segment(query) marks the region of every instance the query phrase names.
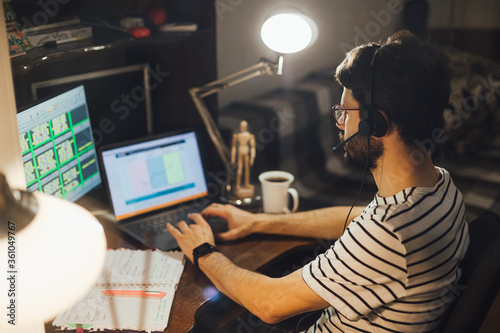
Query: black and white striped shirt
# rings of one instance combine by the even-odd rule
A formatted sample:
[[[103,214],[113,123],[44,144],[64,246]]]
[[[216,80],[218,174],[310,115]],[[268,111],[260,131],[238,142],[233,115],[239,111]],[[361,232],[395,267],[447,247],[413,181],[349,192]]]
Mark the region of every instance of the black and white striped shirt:
[[[446,170],[439,168],[441,179],[434,187],[420,187],[408,188],[391,197],[376,196],[359,217],[355,218],[344,233],[331,248],[304,267],[302,273],[304,281],[320,296],[332,306],[324,310],[319,320],[306,332],[432,332],[438,327],[447,307],[457,295],[456,285],[461,273],[458,265],[468,249],[469,240],[463,198]]]

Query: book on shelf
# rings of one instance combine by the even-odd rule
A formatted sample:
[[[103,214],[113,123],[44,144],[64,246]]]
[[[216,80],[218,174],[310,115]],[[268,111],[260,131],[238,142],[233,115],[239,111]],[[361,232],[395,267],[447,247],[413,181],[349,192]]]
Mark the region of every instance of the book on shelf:
[[[52,29],[60,29],[64,27],[81,24],[81,20],[77,17],[73,17],[66,19],[46,24],[40,25],[25,26],[23,31],[27,34],[30,33],[39,32]]]
[[[26,34],[27,38],[33,46],[43,46],[49,43],[63,43],[77,41],[92,38],[92,27],[80,24],[75,25],[71,25],[65,26],[42,30],[31,31]]]
[[[58,315],[52,324],[62,329],[73,329],[78,326],[91,331],[104,330],[126,330],[155,332],[164,330],[167,326],[174,295],[184,267],[184,254],[178,251],[138,250],[120,249],[122,250],[108,250],[102,272],[95,285],[85,296],[70,308]]]
[[[10,1],[3,1],[3,6],[6,28],[10,56],[13,57],[21,55],[27,53],[25,52],[33,47],[23,31],[22,27],[19,22],[11,5]]]

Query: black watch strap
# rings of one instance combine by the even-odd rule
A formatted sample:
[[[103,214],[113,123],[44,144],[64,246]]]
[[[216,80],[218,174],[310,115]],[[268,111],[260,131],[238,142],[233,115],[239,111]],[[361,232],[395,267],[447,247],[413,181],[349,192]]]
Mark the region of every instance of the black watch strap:
[[[196,267],[200,267],[198,265],[198,259],[210,253],[215,252],[220,252],[216,247],[207,242],[206,242],[193,249],[193,261]]]

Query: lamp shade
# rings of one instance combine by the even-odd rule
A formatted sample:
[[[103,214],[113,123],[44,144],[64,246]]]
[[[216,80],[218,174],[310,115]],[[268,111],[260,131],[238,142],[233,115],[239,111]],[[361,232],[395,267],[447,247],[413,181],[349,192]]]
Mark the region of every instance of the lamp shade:
[[[273,16],[266,20],[261,29],[261,37],[265,45],[276,52],[283,54],[287,54],[299,52],[314,43],[317,37],[318,30],[316,24],[308,17],[299,13],[282,13]]]
[[[6,305],[15,304],[10,308],[4,309],[8,316],[0,322],[0,332],[23,332],[23,328],[42,323],[53,318],[84,296],[100,274],[106,253],[106,241],[102,226],[90,212],[77,205],[49,195],[37,192],[33,194],[37,203],[36,214],[29,224],[16,231],[16,222],[4,219],[0,224],[2,228],[8,230],[7,236],[0,237],[0,252],[5,258],[0,265],[6,267],[1,271],[7,274],[7,278],[3,277],[0,284],[3,291],[2,304]],[[8,323],[10,319],[15,319],[15,326]],[[8,254],[12,261],[7,260]]]

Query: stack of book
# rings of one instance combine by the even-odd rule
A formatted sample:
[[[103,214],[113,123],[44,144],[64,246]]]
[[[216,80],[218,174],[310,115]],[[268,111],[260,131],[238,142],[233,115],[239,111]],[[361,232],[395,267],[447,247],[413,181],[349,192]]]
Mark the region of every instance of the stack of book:
[[[45,25],[26,28],[24,31],[31,45],[35,46],[44,46],[50,44],[58,44],[82,40],[92,38],[92,27],[81,24],[79,17]]]

